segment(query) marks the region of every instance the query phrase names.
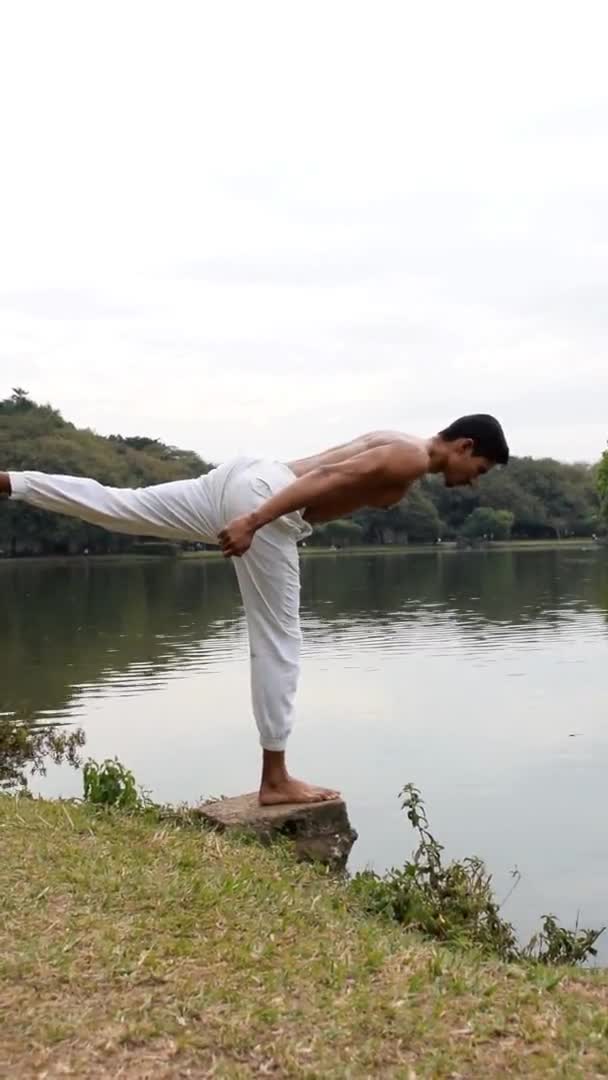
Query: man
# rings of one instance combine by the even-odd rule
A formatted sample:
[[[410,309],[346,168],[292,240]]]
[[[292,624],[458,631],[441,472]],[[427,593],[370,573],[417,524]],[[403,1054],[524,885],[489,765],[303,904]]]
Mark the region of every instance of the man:
[[[71,515],[113,531],[219,544],[225,557],[233,557],[246,615],[250,646],[252,703],[263,752],[260,804],[305,803],[335,799],[338,793],[291,778],[285,764],[285,748],[291,730],[298,677],[301,636],[299,614],[300,581],[297,542],[312,533],[311,524],[329,521],[367,506],[387,508],[401,501],[414,482],[427,474],[443,473],[447,486],[468,485],[497,464],[506,464],[510,453],[500,423],[488,414],[463,417],[427,440],[394,432],[374,432],[314,456],[287,463],[241,456],[196,479],[172,482],[135,490],[104,487],[92,479],[27,472],[0,473],[0,492],[39,508]]]

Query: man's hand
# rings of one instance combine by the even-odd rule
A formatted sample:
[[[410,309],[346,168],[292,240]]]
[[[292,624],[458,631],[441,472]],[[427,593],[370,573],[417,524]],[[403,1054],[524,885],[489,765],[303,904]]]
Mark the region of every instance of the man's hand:
[[[0,472],[0,496],[11,496],[11,487],[10,480],[8,472]]]
[[[241,557],[249,548],[253,540],[256,530],[255,520],[253,514],[246,514],[232,520],[219,534],[220,547],[225,558],[229,558],[234,556]]]

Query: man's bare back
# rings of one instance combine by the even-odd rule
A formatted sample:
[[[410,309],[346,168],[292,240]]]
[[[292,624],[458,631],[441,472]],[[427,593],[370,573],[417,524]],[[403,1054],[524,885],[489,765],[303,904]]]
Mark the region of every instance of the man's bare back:
[[[374,431],[357,437],[347,442],[323,451],[318,454],[286,463],[296,476],[302,475],[321,465],[339,463],[367,450],[396,443],[407,443],[424,447],[425,440],[394,431]]]
[[[345,513],[350,513],[365,506],[387,508],[398,503],[404,496],[414,480],[428,471],[429,456],[424,439],[392,431],[376,431],[361,436],[315,455],[287,463],[296,478],[303,477],[319,469],[335,467],[337,471],[350,462],[363,466],[367,463],[362,456],[374,450],[383,449],[386,453],[386,462],[394,461],[395,474],[388,472],[386,476],[366,477],[362,469],[356,489],[350,492],[335,492],[316,506],[305,507],[304,516],[311,524],[332,520]],[[403,476],[399,476],[399,470],[403,470]]]

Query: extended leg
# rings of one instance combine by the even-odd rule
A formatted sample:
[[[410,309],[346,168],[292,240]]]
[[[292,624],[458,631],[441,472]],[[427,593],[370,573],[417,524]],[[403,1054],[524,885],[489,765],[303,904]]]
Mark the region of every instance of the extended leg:
[[[112,531],[140,535],[151,535],[176,539],[216,541],[213,509],[207,494],[207,474],[198,478],[171,482],[138,489],[105,487],[93,479],[53,475],[32,471],[7,473],[11,496],[37,508],[73,516]]]

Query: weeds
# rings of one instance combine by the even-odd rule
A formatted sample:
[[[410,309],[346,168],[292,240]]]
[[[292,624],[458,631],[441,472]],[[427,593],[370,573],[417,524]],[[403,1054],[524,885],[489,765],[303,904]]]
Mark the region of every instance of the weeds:
[[[85,765],[83,770],[84,796],[85,801],[94,804],[126,810],[144,810],[149,804],[146,794],[138,791],[133,773],[115,758],[106,760],[100,764],[91,759]]]
[[[600,930],[580,929],[568,930],[560,926],[553,915],[544,915],[543,919],[542,930],[532,938],[529,944],[522,952],[523,956],[541,964],[550,965],[561,964],[576,965],[582,963],[590,956],[597,956],[595,944],[605,927]]]
[[[427,936],[452,944],[476,946],[507,961],[530,959],[543,964],[577,964],[596,954],[595,944],[603,930],[569,930],[559,925],[553,916],[545,916],[541,930],[525,948],[519,947],[513,926],[501,916],[499,903],[493,895],[491,876],[480,858],[474,856],[444,864],[442,857],[443,846],[432,835],[420,791],[412,784],[407,784],[400,794],[408,819],[418,834],[418,845],[411,859],[400,868],[394,868],[382,877],[369,870],[355,875],[351,887],[369,912],[382,914]]]

